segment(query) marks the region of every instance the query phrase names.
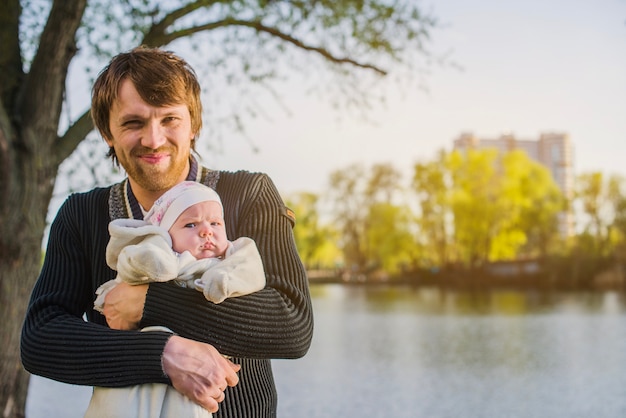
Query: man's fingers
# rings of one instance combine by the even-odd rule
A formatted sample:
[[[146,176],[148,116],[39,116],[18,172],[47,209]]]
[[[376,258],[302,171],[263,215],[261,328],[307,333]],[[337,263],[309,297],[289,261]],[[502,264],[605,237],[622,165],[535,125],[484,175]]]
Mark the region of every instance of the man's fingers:
[[[232,373],[227,374],[225,378],[228,385],[229,386],[233,387],[237,385],[239,381],[239,377],[237,373],[241,370],[241,365],[228,361],[228,362],[232,369]]]
[[[200,404],[203,408],[212,413],[213,413],[217,412],[219,408],[219,404],[218,401],[213,398],[209,398],[206,402]]]
[[[219,404],[224,401],[225,397],[224,391],[219,390],[209,395],[207,394],[206,398],[203,400],[198,399],[198,401],[202,407],[213,413],[217,412],[219,408]]]
[[[103,308],[103,312],[110,328],[124,330],[137,329],[143,313],[146,295],[148,289],[148,285],[142,285],[132,286],[125,283],[120,283],[111,289],[106,295]]]
[[[176,336],[172,336],[166,344],[163,354],[163,365],[165,373],[169,376],[173,386],[180,392],[212,413],[218,410],[219,402],[224,400],[224,389],[228,386],[234,386],[240,381],[237,372],[241,367],[224,358],[213,346]]]

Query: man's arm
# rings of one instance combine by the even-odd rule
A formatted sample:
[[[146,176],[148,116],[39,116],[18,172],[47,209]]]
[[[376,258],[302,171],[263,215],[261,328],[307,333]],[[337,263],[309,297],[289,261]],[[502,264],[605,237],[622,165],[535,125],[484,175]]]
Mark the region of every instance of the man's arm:
[[[115,273],[106,265],[104,256],[108,235],[108,189],[99,189],[93,192],[72,196],[64,203],[51,227],[48,245],[42,270],[33,291],[22,331],[21,352],[23,365],[31,373],[72,384],[117,387],[151,382],[156,383],[170,383],[160,363],[163,350],[171,334],[164,332],[141,333],[137,331],[125,332],[110,329],[105,325],[104,317],[92,310],[95,289],[101,284],[113,278]],[[86,322],[83,318],[85,311],[92,322]]]

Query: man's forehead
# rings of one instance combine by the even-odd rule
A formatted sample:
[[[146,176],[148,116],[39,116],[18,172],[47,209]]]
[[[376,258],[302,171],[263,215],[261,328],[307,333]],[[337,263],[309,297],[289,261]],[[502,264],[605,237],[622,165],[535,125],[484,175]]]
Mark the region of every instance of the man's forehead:
[[[117,96],[113,101],[111,108],[111,113],[116,113],[118,118],[126,118],[136,116],[146,116],[152,114],[163,116],[170,114],[188,113],[188,109],[185,103],[158,106],[152,105],[146,102],[139,94],[130,80],[126,85],[121,85]]]
[[[157,105],[149,103],[144,99],[135,85],[130,79],[123,79],[118,88],[117,94],[113,101],[114,103],[123,103],[127,102],[136,103],[141,103],[149,106],[163,108],[169,108],[173,109],[186,106],[186,102],[182,101],[178,103],[174,102],[161,104]]]

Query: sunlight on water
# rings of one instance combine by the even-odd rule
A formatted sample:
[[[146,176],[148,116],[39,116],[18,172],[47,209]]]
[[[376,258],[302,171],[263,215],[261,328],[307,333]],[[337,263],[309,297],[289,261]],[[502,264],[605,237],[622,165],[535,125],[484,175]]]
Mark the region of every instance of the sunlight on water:
[[[324,286],[315,290],[316,331],[312,348],[306,358],[296,361],[275,361],[282,416],[323,417],[493,417],[547,418],[562,417],[622,417],[626,412],[626,400],[622,394],[626,379],[626,337],[623,331],[626,325],[624,295],[616,293],[574,294],[530,294],[512,291],[494,292],[445,292],[429,289]]]

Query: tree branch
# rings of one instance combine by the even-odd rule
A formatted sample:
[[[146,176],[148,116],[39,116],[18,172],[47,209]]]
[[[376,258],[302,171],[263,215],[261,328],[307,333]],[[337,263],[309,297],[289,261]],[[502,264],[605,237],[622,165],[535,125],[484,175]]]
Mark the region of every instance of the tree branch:
[[[7,109],[13,109],[17,94],[18,88],[23,76],[22,62],[18,35],[19,31],[20,9],[19,0],[8,0],[3,5],[3,9],[0,13],[0,45],[2,45],[0,52],[0,74],[2,74],[2,81],[0,84],[0,100],[4,105],[7,113],[12,112]]]
[[[166,32],[169,27],[174,24],[177,20],[186,16],[201,8],[210,6],[216,3],[214,0],[200,0],[188,4],[173,11],[164,16],[159,22],[153,24],[148,32],[144,36],[142,44],[153,47],[157,47],[165,45],[178,37],[167,40]]]
[[[19,105],[19,109],[22,125],[39,132],[37,142],[46,138],[56,138],[59,116],[61,111],[63,95],[65,90],[65,79],[70,62],[77,50],[75,43],[75,34],[80,24],[88,0],[54,0],[48,21],[41,35],[38,49],[25,82]],[[32,135],[31,143],[25,144],[27,149],[35,149],[39,145],[32,143],[35,139]],[[28,142],[28,137],[23,139]]]
[[[205,31],[209,31],[228,26],[237,26],[251,28],[258,32],[266,33],[273,37],[280,39],[295,46],[300,49],[316,53],[320,55],[328,61],[338,64],[346,64],[365,69],[371,70],[383,76],[388,75],[386,71],[372,64],[362,63],[350,58],[335,56],[326,49],[309,45],[298,39],[277,29],[263,25],[260,21],[250,21],[231,18],[227,18],[218,21],[188,28],[168,33],[165,32],[167,27],[174,22],[168,19],[168,25],[163,25],[165,19],[153,26],[144,38],[143,42],[147,45],[152,46],[161,46],[172,42],[177,39],[191,36],[191,35]]]
[[[90,111],[86,111],[68,128],[63,136],[57,139],[54,147],[55,151],[55,157],[59,164],[72,154],[78,146],[94,128],[93,120],[90,115]]]

